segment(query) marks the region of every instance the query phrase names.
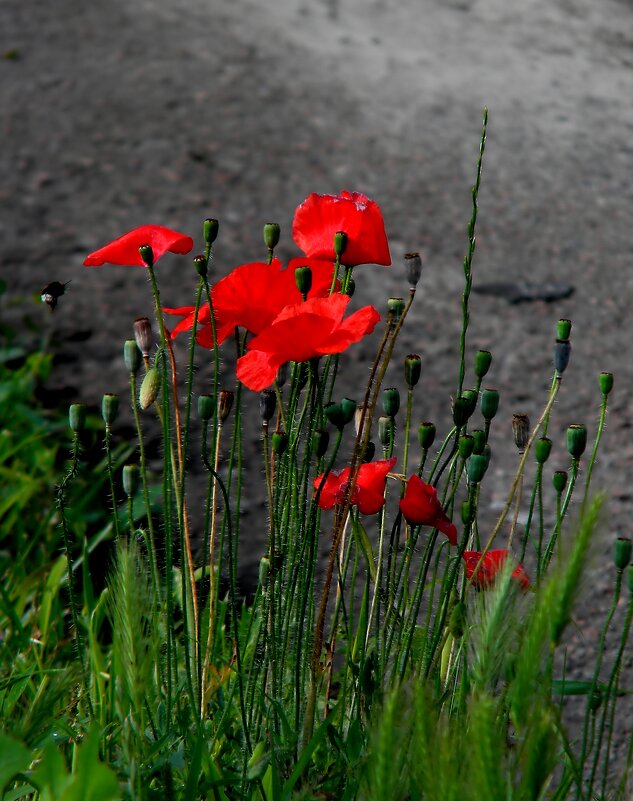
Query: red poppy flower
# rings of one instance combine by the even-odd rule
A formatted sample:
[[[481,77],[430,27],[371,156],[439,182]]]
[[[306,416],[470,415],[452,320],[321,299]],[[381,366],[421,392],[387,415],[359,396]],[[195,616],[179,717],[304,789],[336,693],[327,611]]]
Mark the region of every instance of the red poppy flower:
[[[218,344],[222,343],[233,331],[236,326],[242,326],[256,335],[269,326],[286,306],[301,303],[302,297],[295,282],[295,268],[308,265],[312,272],[312,286],[307,298],[328,296],[334,271],[331,262],[303,257],[290,260],[287,269],[282,269],[280,260],[274,258],[270,265],[258,262],[238,266],[215,284],[212,290],[212,300],[214,311]],[[197,341],[203,347],[213,348],[213,335],[209,308],[207,304],[199,309]],[[193,328],[194,306],[177,308],[163,308],[164,313],[183,316],[172,332],[173,337]]]
[[[88,255],[84,261],[84,266],[99,266],[106,264],[146,266],[139,252],[139,248],[144,245],[151,245],[155,262],[168,251],[179,254],[185,254],[191,251],[193,247],[193,242],[192,238],[162,226],[147,225],[136,228],[101,248]]]
[[[489,550],[485,555],[482,562],[477,571],[473,580],[474,586],[480,589],[485,589],[492,586],[497,575],[507,558],[509,553],[507,549]],[[469,580],[472,576],[481,557],[481,551],[464,551],[463,556],[465,564],[466,575]],[[531,584],[522,564],[519,564],[511,574],[518,581],[522,589],[527,589]]]
[[[376,514],[383,506],[385,502],[384,495],[387,475],[392,469],[396,462],[396,456],[388,460],[364,463],[360,467],[351,500],[352,505],[356,505],[361,513],[367,515]],[[318,504],[321,509],[328,510],[343,502],[350,475],[350,467],[338,472],[330,472],[327,476],[319,497]],[[316,493],[323,479],[323,474],[314,479],[314,489]]]
[[[437,529],[446,535],[453,546],[457,546],[457,530],[455,526],[445,513],[438,498],[436,489],[431,485],[425,483],[416,475],[412,475],[407,482],[405,494],[400,503],[400,509],[407,522],[412,525],[427,525]]]
[[[335,261],[334,237],[337,232],[344,232],[347,236],[347,244],[341,259],[342,263],[348,266],[371,263],[388,266],[392,264],[381,210],[376,202],[359,193],[343,191],[339,196],[311,194],[300,204],[295,213],[292,232],[294,241],[307,256]]]
[[[312,298],[303,303],[285,307],[275,320],[248,344],[249,352],[237,361],[237,378],[252,391],[260,391],[273,384],[278,368],[287,361],[302,362],[328,354],[341,353],[351,344],[372,332],[381,315],[371,306],[365,306],[343,320],[344,313],[351,298],[345,295],[335,294],[325,298]]]

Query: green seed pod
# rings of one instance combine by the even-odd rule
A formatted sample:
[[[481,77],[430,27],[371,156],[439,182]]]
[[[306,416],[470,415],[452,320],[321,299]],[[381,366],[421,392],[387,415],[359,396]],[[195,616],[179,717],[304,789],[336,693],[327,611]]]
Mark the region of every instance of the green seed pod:
[[[281,456],[284,452],[288,444],[288,438],[287,434],[283,431],[273,432],[271,439],[271,442],[273,451],[277,456]]]
[[[466,606],[462,601],[458,601],[453,608],[450,615],[448,625],[450,634],[457,640],[461,639],[464,633],[466,625]]]
[[[453,400],[452,412],[454,425],[459,429],[463,427],[467,421],[470,415],[470,411],[471,403],[470,399],[463,396],[461,396]]]
[[[276,408],[276,396],[274,390],[268,389],[261,392],[259,396],[260,414],[262,422],[267,424],[274,415]]]
[[[489,459],[486,453],[478,455],[473,454],[468,461],[467,472],[468,479],[471,484],[479,484],[483,479],[488,467]]]
[[[474,412],[476,408],[478,398],[478,394],[476,390],[472,389],[468,390],[464,390],[461,396],[468,401],[468,415],[469,419]]]
[[[295,269],[295,280],[297,288],[304,297],[310,292],[312,285],[312,272],[310,267],[306,266],[300,266]]]
[[[512,420],[512,428],[515,444],[519,451],[523,452],[529,440],[530,428],[530,422],[527,414],[520,413],[518,414],[514,414]]]
[[[405,301],[401,298],[392,297],[388,299],[387,304],[388,313],[390,321],[394,324],[398,322],[405,308]]]
[[[406,277],[411,289],[415,288],[421,276],[422,268],[422,263],[420,255],[418,252],[412,252],[404,255],[404,260]]]
[[[348,240],[347,233],[340,231],[336,233],[335,232],[333,246],[335,255],[340,259],[343,255],[346,249]]]
[[[102,403],[102,417],[105,423],[108,428],[114,423],[118,415],[119,407],[120,403],[118,395],[110,393],[103,394]]]
[[[482,415],[486,421],[491,421],[497,413],[499,407],[500,397],[499,392],[495,389],[485,389],[481,396],[481,411]]]
[[[212,420],[215,410],[215,404],[213,396],[208,394],[203,394],[198,397],[197,409],[198,408],[198,416],[204,421]]]
[[[124,362],[127,369],[130,374],[135,374],[140,367],[142,360],[141,353],[137,345],[135,340],[131,339],[124,342]]]
[[[72,431],[77,434],[83,431],[85,427],[87,412],[86,404],[76,403],[69,406],[69,425]]]
[[[325,405],[323,410],[327,420],[338,429],[342,430],[346,423],[340,404],[335,402],[330,402]]]
[[[160,383],[161,383],[159,370],[155,367],[150,367],[143,379],[139,393],[139,407],[143,410],[147,410],[154,402],[157,398],[160,390]]]
[[[472,455],[474,448],[474,437],[469,434],[464,434],[459,437],[458,448],[459,456],[464,460],[468,459]]]
[[[541,437],[536,441],[535,448],[535,454],[537,462],[542,465],[547,461],[550,455],[552,447],[552,441],[546,437]]]
[[[327,451],[329,443],[329,432],[324,429],[317,429],[312,436],[311,445],[312,453],[318,458],[322,458]]]
[[[604,396],[608,396],[612,390],[614,383],[614,378],[613,373],[607,372],[601,372],[599,376],[599,384],[601,392]]]
[[[478,379],[482,379],[488,372],[492,361],[492,354],[486,350],[480,350],[475,354],[474,369],[475,374]]]
[[[221,423],[224,423],[230,414],[234,400],[234,392],[229,390],[221,390],[219,395],[218,410],[218,416]]]
[[[623,571],[627,566],[631,560],[632,546],[631,539],[627,537],[620,537],[616,539],[614,550],[614,560],[616,568],[620,571]]]
[[[571,352],[571,343],[568,341],[557,340],[554,347],[553,361],[556,372],[558,376],[562,376],[569,363]]]
[[[394,387],[383,389],[382,399],[382,403],[385,414],[391,417],[395,417],[400,407],[400,397],[399,390]]]
[[[573,424],[568,427],[566,434],[566,441],[567,449],[573,459],[577,460],[581,457],[585,450],[587,442],[587,427],[583,424]]]
[[[154,256],[152,247],[148,244],[144,244],[139,247],[138,251],[141,257],[145,263],[148,267],[152,267],[154,264]]]
[[[144,359],[147,359],[153,343],[153,338],[151,326],[149,319],[146,317],[136,318],[134,322],[134,333],[136,342],[138,347],[141,352]]]
[[[356,401],[346,397],[341,400],[340,405],[341,414],[345,425],[351,422],[354,418],[356,413],[357,407]]]
[[[122,472],[123,488],[128,498],[131,498],[135,496],[138,488],[140,471],[138,464],[129,464],[124,466]]]
[[[205,278],[208,274],[208,263],[206,257],[203,255],[198,255],[193,258],[194,267],[195,271],[199,276]]]
[[[389,416],[381,416],[378,420],[378,431],[379,439],[384,448],[388,448],[393,441],[395,432],[395,426],[394,419]]]
[[[362,458],[362,463],[368,463],[372,461],[374,457],[376,448],[374,441],[369,441],[366,446],[365,451]]]
[[[405,357],[404,366],[405,380],[409,389],[411,390],[418,384],[421,374],[421,357],[416,354],[410,354]]]
[[[476,429],[471,432],[474,441],[473,454],[482,454],[487,444],[486,435],[484,431],[480,429]]]
[[[265,245],[269,251],[273,251],[280,239],[280,225],[277,223],[266,223],[263,228],[263,234]]]
[[[464,525],[468,525],[472,523],[474,519],[474,515],[475,511],[474,505],[467,501],[463,501],[461,508],[461,518]]]
[[[555,490],[559,495],[563,492],[566,486],[568,477],[566,471],[555,471],[552,477],[553,485]]]
[[[219,228],[219,223],[217,219],[209,218],[204,220],[203,227],[203,236],[204,240],[207,245],[212,245],[218,236]]]
[[[572,326],[572,322],[567,319],[559,319],[557,323],[556,334],[556,339],[562,341],[568,341],[570,337]]]
[[[427,450],[432,446],[436,435],[436,428],[434,424],[430,422],[424,422],[419,425],[418,432],[418,439],[422,449]]]

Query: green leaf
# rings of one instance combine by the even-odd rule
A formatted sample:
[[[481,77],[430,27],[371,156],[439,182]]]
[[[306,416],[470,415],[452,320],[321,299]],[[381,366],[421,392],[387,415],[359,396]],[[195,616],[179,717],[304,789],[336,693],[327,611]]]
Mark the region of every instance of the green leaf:
[[[2,791],[9,781],[18,774],[28,769],[31,761],[31,753],[24,745],[14,740],[3,734],[0,734],[0,791]]]

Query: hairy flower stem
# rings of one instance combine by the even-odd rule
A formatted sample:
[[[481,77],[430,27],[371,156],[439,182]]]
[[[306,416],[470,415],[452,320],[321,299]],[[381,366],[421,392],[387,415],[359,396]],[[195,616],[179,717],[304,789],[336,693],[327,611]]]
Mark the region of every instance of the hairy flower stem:
[[[587,471],[581,509],[581,516],[583,515],[586,507],[592,475],[605,424],[606,415],[607,409],[608,395],[603,393],[598,427]]]
[[[566,515],[577,479],[579,471],[579,459],[572,459],[571,473],[571,477],[568,484],[564,500],[559,509],[557,505],[557,512],[555,526],[544,553],[540,573],[542,574],[547,571],[552,555],[560,534],[563,520]],[[558,503],[561,495],[557,495]]]
[[[115,541],[118,541],[120,535],[118,519],[118,514],[113,473],[111,449],[111,428],[109,424],[106,424],[105,429],[104,442],[106,454],[106,461],[113,513],[113,524],[115,536]]]

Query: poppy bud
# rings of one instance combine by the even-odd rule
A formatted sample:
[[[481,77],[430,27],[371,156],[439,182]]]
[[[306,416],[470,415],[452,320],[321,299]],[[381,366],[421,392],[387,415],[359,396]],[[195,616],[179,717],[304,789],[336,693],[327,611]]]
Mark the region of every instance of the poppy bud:
[[[562,375],[567,367],[570,359],[571,349],[571,344],[569,341],[557,340],[554,347],[554,356],[553,360],[555,369],[558,376]]]
[[[384,448],[388,448],[393,441],[395,430],[395,425],[393,417],[387,416],[380,416],[378,422],[378,429],[379,439]]]
[[[466,606],[462,601],[458,601],[453,608],[450,615],[448,626],[450,634],[456,639],[461,639],[464,633],[466,624]]]
[[[107,393],[103,395],[102,402],[102,417],[105,423],[108,428],[115,422],[119,409],[119,396],[111,393]]]
[[[224,423],[230,414],[233,405],[234,397],[234,393],[229,390],[221,390],[219,395],[218,414],[221,423]]]
[[[454,425],[459,429],[463,427],[467,421],[470,415],[470,411],[471,403],[470,399],[463,396],[454,399],[452,409],[452,413]]]
[[[481,413],[485,420],[490,421],[494,418],[498,411],[500,398],[499,393],[496,389],[485,389],[482,394],[481,399]]]
[[[372,461],[374,457],[376,447],[374,441],[369,441],[366,446],[362,459],[362,463],[368,463]]]
[[[520,413],[521,414],[514,414],[512,420],[512,428],[515,444],[519,451],[523,452],[529,440],[530,426],[529,415]]]
[[[572,325],[571,321],[567,319],[559,319],[557,323],[556,335],[556,339],[560,341],[568,341],[570,337]]]
[[[286,449],[288,442],[288,438],[287,434],[283,431],[277,431],[272,434],[271,440],[272,448],[274,453],[278,456],[282,455]]]
[[[270,561],[267,556],[263,556],[260,560],[258,573],[259,583],[261,587],[265,587],[267,583],[269,572],[270,574]]]
[[[354,295],[356,287],[356,283],[354,279],[350,276],[347,281],[347,284],[344,291],[344,294],[351,298]]]
[[[285,362],[278,368],[276,378],[277,383],[280,388],[284,385],[287,379],[288,375],[288,362]]]
[[[407,279],[411,289],[415,288],[421,276],[422,268],[422,263],[420,255],[417,251],[405,254],[404,258],[405,270]]]
[[[482,379],[487,373],[491,365],[492,359],[492,354],[486,350],[480,350],[475,354],[474,367],[475,374],[478,379]]]
[[[405,357],[404,366],[405,380],[409,389],[411,390],[418,384],[421,374],[421,357],[416,354],[410,354]]]
[[[273,251],[280,239],[280,225],[277,223],[266,223],[263,228],[263,236],[266,247],[269,251]]]
[[[311,442],[312,453],[318,458],[323,457],[327,451],[329,443],[329,432],[324,429],[318,429],[313,434]]]
[[[469,390],[464,390],[462,393],[462,397],[466,399],[469,403],[468,410],[468,418],[472,415],[476,408],[478,398],[478,394],[476,390],[471,389]]]
[[[585,450],[587,442],[587,429],[585,425],[581,424],[573,424],[568,427],[566,434],[566,441],[567,449],[573,459],[577,460],[581,457]]]
[[[463,501],[461,508],[461,518],[464,525],[468,525],[472,523],[474,519],[474,505],[469,501]]]
[[[393,297],[388,299],[387,306],[388,308],[389,318],[392,323],[396,323],[400,318],[404,310],[405,306],[404,300],[400,298]]]
[[[555,491],[559,494],[563,492],[566,486],[567,482],[567,473],[564,471],[555,471],[552,476],[552,480]]]
[[[335,233],[333,246],[335,255],[340,259],[343,255],[347,246],[348,238],[345,232],[340,231]]]
[[[468,479],[471,484],[479,484],[483,479],[489,464],[489,454],[485,453],[477,455],[473,454],[468,461],[467,472]]]
[[[138,347],[136,341],[131,339],[132,340],[126,340],[124,344],[124,363],[129,373],[134,374],[137,372],[140,366],[142,358]]]
[[[620,571],[623,571],[627,566],[631,560],[632,546],[631,539],[627,537],[620,537],[616,539],[614,550],[614,560],[616,568]]]
[[[384,389],[382,398],[383,404],[383,409],[386,415],[394,418],[400,408],[400,395],[398,389],[394,387]]]
[[[260,415],[263,423],[267,424],[274,414],[276,407],[276,396],[274,390],[266,389],[259,394]]]
[[[134,497],[137,491],[139,480],[139,468],[137,464],[129,464],[124,466],[122,472],[123,488],[128,498]]]
[[[547,461],[550,455],[552,446],[552,441],[546,437],[541,437],[536,441],[535,448],[535,454],[537,462],[542,465]]]
[[[204,422],[209,420],[214,416],[215,406],[213,396],[207,394],[203,394],[198,397],[197,407],[199,416]]]
[[[69,425],[72,431],[77,434],[83,431],[85,427],[87,411],[86,404],[76,403],[69,406]]]
[[[203,255],[198,255],[193,258],[194,267],[198,275],[203,278],[207,276],[208,272],[208,263],[206,257]]]
[[[211,218],[206,218],[203,223],[203,236],[204,240],[207,245],[212,245],[218,236],[219,228],[219,223],[217,219]]]
[[[418,438],[420,445],[424,450],[428,450],[433,444],[436,434],[436,428],[434,424],[430,422],[424,422],[419,425],[418,432]]]
[[[325,405],[323,411],[328,421],[333,425],[340,430],[344,429],[345,423],[344,416],[339,403],[331,402]]]
[[[312,286],[312,272],[309,266],[300,266],[295,269],[295,280],[297,288],[304,298],[308,295]]]
[[[151,326],[149,319],[146,317],[139,317],[134,322],[134,334],[137,346],[141,352],[144,359],[147,359],[153,343],[153,338]]]
[[[604,396],[608,396],[612,390],[614,383],[614,377],[612,373],[608,372],[601,372],[599,376],[599,384],[601,392]]]
[[[465,434],[459,437],[458,447],[459,455],[463,460],[467,459],[472,455],[474,448],[474,437],[469,434]]]
[[[154,256],[152,248],[150,244],[144,244],[139,247],[139,253],[141,257],[145,263],[148,267],[153,267],[154,263]]]
[[[158,396],[160,389],[160,377],[159,370],[155,367],[150,367],[142,381],[139,393],[139,405],[142,410],[147,410],[154,402]]]
[[[344,421],[344,425],[346,425],[354,419],[357,408],[357,404],[354,400],[347,398],[343,398],[340,403],[341,413]]]
[[[485,431],[478,429],[476,429],[471,432],[474,442],[473,453],[478,454],[483,453],[487,443]]]

